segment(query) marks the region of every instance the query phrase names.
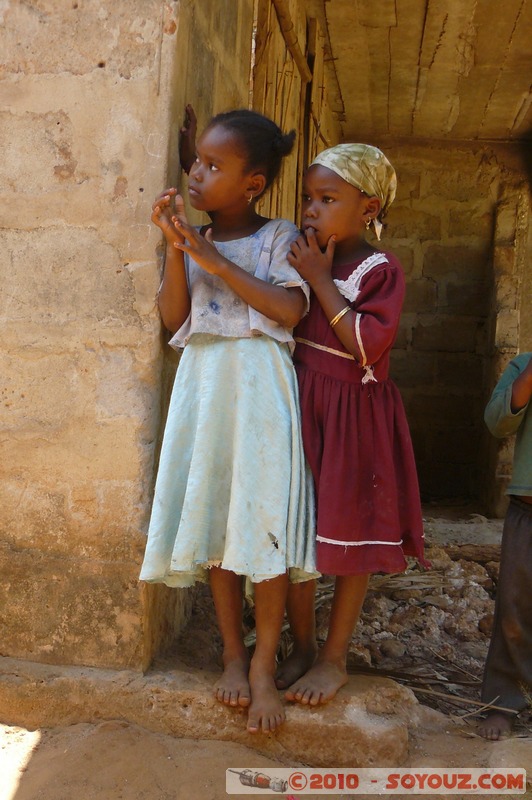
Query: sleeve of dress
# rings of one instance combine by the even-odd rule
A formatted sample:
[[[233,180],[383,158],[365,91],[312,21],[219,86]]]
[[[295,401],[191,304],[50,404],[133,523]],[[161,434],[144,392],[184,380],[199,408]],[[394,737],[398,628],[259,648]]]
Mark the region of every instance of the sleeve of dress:
[[[403,272],[398,262],[376,265],[362,281],[359,293],[352,305],[355,316],[353,325],[355,338],[362,356],[361,366],[373,365],[393,343],[397,333],[405,292],[405,284]]]
[[[279,219],[272,241],[270,261],[268,273],[268,282],[287,288],[292,287],[297,287],[301,288],[305,295],[306,301],[306,313],[308,312],[310,299],[310,290],[308,284],[288,262],[287,257],[291,243],[298,237],[300,232],[294,224],[287,220]]]
[[[513,360],[506,368],[494,389],[485,410],[484,417],[485,422],[492,435],[498,438],[503,438],[516,433],[527,412],[528,405],[516,413],[512,412],[511,405],[513,384],[520,373],[520,369]]]

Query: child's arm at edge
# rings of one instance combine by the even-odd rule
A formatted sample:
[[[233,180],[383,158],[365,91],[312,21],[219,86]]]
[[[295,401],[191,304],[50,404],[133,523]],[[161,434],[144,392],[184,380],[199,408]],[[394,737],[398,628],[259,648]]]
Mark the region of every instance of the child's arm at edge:
[[[532,355],[526,368],[515,380],[512,386],[511,409],[514,414],[518,412],[527,406],[532,396]]]
[[[494,389],[484,411],[484,420],[492,435],[498,438],[508,437],[516,433],[524,418],[531,391],[530,386],[527,387],[532,371],[532,356],[525,369],[521,371],[513,359],[505,369]]]

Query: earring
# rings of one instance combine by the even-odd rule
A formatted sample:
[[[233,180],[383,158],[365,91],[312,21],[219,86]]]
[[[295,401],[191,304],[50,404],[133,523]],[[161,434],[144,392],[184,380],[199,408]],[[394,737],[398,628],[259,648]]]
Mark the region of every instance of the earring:
[[[248,199],[248,205],[250,205],[253,200],[253,196],[251,192],[250,195]]]
[[[371,223],[372,220],[371,219],[367,219],[365,223],[366,230],[369,230]]]

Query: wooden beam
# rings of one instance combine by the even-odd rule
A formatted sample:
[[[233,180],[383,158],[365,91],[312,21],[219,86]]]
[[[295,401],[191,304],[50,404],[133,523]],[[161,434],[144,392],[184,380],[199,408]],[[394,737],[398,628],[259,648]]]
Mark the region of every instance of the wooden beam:
[[[287,0],[273,0],[273,2],[283,37],[286,44],[295,62],[303,82],[307,83],[311,81],[312,75],[304,54],[301,50],[290,13]]]

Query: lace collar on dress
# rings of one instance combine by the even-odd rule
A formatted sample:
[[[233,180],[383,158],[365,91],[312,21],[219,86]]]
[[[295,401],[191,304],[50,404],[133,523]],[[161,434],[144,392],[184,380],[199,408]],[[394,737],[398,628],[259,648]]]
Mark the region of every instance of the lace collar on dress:
[[[350,302],[354,302],[360,293],[360,285],[363,278],[372,268],[380,264],[389,263],[384,253],[379,252],[373,254],[360,263],[358,267],[352,272],[346,280],[334,279],[334,282],[341,294]]]

